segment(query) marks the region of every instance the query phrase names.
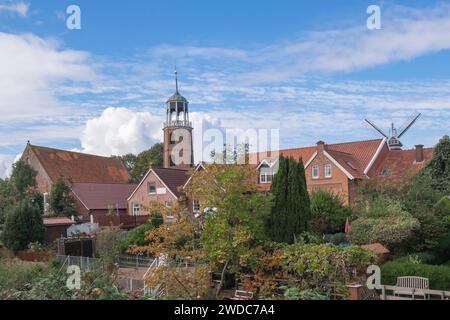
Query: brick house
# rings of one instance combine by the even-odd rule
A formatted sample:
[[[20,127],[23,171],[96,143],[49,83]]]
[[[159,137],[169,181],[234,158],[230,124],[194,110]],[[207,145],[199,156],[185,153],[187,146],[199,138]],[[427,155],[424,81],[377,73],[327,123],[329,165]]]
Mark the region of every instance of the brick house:
[[[90,221],[92,214],[95,222],[101,217],[107,214],[113,208],[119,214],[126,215],[127,205],[126,200],[136,185],[129,184],[130,176],[126,168],[119,157],[104,157],[32,145],[28,143],[22,155],[21,160],[30,165],[37,173],[36,180],[38,190],[44,194],[44,202],[47,204],[52,185],[56,181],[61,178],[67,181],[75,198],[77,211],[84,221]]]
[[[157,203],[166,207],[171,207],[183,198],[183,194],[182,188],[189,179],[189,171],[185,169],[171,168],[151,168],[144,177],[140,183],[131,194],[128,199],[128,211],[130,215],[138,216],[143,215],[149,215],[148,206],[152,203]]]
[[[358,184],[361,180],[370,179],[377,179],[384,183],[398,186],[406,179],[417,172],[432,158],[434,148],[425,148],[421,145],[416,146],[416,150],[390,150],[386,139],[375,139],[377,140],[358,141],[334,144],[327,144],[320,140],[316,146],[283,150],[278,152],[286,157],[302,160],[305,166],[305,173],[309,192],[317,189],[327,190],[341,196],[344,204],[351,204],[355,201]],[[270,152],[266,155],[260,154],[258,169],[260,174],[259,183],[262,191],[270,190],[274,173],[277,167],[277,159],[272,157]]]

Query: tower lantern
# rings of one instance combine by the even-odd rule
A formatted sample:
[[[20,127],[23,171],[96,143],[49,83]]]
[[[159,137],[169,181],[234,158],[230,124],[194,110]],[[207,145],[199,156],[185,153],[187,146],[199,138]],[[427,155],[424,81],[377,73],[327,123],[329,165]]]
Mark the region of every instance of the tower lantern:
[[[164,132],[164,168],[189,168],[194,166],[192,132],[193,128],[189,118],[189,102],[179,93],[178,82],[178,73],[175,69],[175,81],[176,89],[174,94],[166,101],[166,119],[163,130]]]

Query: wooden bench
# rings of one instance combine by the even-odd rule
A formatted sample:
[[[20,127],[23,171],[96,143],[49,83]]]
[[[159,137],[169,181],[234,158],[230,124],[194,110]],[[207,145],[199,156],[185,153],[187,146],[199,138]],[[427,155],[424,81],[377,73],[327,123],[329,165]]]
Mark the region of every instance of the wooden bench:
[[[401,288],[393,292],[394,296],[413,296],[411,297],[420,296],[424,298],[422,299],[427,299],[427,294],[423,290],[429,290],[429,279],[421,277],[409,276],[404,277],[398,277],[396,286]]]
[[[252,300],[254,296],[253,292],[251,292],[240,290],[236,290],[235,292],[235,296],[230,300]]]

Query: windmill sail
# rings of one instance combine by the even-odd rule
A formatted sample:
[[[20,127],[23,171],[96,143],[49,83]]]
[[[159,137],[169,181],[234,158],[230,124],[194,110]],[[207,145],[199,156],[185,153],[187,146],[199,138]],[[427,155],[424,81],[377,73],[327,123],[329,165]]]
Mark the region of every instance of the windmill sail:
[[[398,137],[399,138],[405,134],[407,130],[409,130],[412,125],[416,122],[421,115],[421,113],[417,112],[413,115],[412,120],[411,120],[405,125],[402,127],[405,129],[401,129],[399,134]]]
[[[386,134],[371,121],[367,119],[364,120],[369,124],[383,136],[387,139],[388,147],[389,145],[390,150],[401,150],[401,149],[403,145],[399,139],[401,137],[405,134],[418,119],[421,115],[421,113],[416,112],[413,116],[410,121],[406,122],[406,124],[402,129],[398,131],[393,124],[389,135]]]
[[[364,120],[370,125],[382,135],[387,138],[389,138],[388,135],[387,135],[379,128],[371,121],[367,119]]]

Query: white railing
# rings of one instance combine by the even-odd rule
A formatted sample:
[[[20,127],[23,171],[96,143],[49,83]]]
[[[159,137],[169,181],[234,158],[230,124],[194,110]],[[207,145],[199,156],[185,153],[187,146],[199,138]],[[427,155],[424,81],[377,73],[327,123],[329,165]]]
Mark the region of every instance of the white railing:
[[[188,121],[180,120],[173,120],[175,121],[164,122],[164,128],[169,127],[187,127],[191,128],[192,126],[192,122]]]

